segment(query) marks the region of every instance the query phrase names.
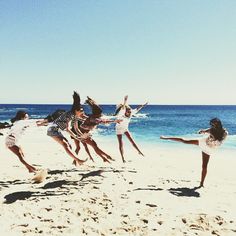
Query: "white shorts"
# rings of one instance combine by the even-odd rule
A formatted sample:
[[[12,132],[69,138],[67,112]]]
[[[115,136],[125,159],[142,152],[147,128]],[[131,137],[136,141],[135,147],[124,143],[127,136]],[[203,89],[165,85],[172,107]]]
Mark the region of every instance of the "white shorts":
[[[125,127],[119,126],[121,127],[116,127],[116,133],[117,135],[121,135],[125,133],[126,132],[128,132],[128,129]]]
[[[17,146],[18,146],[17,141],[15,137],[11,135],[8,135],[5,140],[5,143],[7,147],[11,147],[16,145]]]

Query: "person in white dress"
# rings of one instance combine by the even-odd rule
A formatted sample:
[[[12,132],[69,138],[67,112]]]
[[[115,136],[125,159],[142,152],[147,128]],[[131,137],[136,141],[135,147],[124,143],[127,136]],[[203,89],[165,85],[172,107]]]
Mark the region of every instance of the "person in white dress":
[[[122,159],[122,160],[125,164],[124,152],[122,136],[125,135],[140,155],[144,156],[142,152],[140,150],[137,145],[134,141],[128,128],[129,128],[129,124],[131,120],[132,116],[139,112],[147,103],[146,103],[143,105],[138,106],[137,108],[133,109],[128,105],[127,104],[128,96],[126,96],[125,95],[123,104],[120,104],[116,110],[115,114],[113,115],[116,115],[120,121],[120,122],[116,124],[116,133],[119,145],[119,148]]]
[[[159,138],[166,140],[170,140],[180,142],[187,144],[190,144],[197,145],[201,148],[202,152],[202,170],[201,174],[200,187],[203,187],[204,185],[205,178],[207,174],[207,168],[210,156],[214,153],[214,152],[222,143],[226,138],[228,134],[227,130],[223,127],[221,121],[217,118],[215,118],[210,120],[210,125],[211,127],[207,129],[201,130],[197,133],[202,134],[208,134],[208,136],[199,139],[189,140],[184,139],[179,137],[170,137],[162,136]]]

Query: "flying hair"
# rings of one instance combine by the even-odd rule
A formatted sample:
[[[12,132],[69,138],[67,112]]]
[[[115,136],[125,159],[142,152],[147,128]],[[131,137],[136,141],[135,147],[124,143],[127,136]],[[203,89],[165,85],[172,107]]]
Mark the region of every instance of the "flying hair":
[[[73,112],[81,110],[83,110],[83,109],[80,102],[81,102],[81,100],[79,94],[75,91],[74,90],[73,99],[73,104],[71,110]]]

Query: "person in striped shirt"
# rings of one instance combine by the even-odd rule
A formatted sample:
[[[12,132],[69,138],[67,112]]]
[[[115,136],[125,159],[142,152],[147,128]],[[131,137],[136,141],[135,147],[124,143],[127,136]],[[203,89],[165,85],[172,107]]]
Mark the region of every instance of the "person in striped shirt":
[[[47,133],[47,135],[51,137],[57,142],[61,145],[62,145],[68,155],[72,158],[73,158],[73,163],[77,166],[83,164],[87,159],[86,160],[82,160],[76,157],[72,151],[72,148],[68,141],[64,136],[61,131],[66,131],[71,136],[75,139],[79,139],[78,133],[79,133],[77,122],[79,119],[83,119],[84,115],[84,112],[82,107],[80,103],[80,97],[78,93],[74,91],[73,98],[74,101],[71,110],[66,112],[61,115],[55,120],[53,122],[49,127]],[[71,130],[71,123],[75,124],[74,125],[75,130],[77,131],[76,134]]]

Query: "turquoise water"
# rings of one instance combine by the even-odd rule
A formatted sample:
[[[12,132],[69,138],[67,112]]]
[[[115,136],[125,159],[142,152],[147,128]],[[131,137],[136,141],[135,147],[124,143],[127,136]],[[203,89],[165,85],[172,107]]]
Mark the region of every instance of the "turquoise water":
[[[204,106],[200,105],[196,106],[186,105],[188,106],[180,105],[148,105],[140,111],[140,112],[137,116],[132,118],[130,125],[130,130],[134,137],[139,143],[141,142],[157,144],[169,144],[174,142],[167,142],[159,139],[160,135],[178,135],[189,138],[194,137],[199,137],[196,132],[200,129],[209,127],[209,120],[215,117],[220,118],[224,126],[229,131],[229,135],[223,147],[230,148],[236,148],[236,106]],[[20,109],[26,110],[32,118],[43,118],[57,109],[62,109],[69,110],[71,106],[69,105],[53,105],[43,104],[39,105],[19,104],[0,104],[0,122],[9,121],[15,114]],[[114,124],[108,126],[100,125],[98,128],[98,134],[107,137],[115,135],[114,130]],[[114,113],[116,105],[102,105],[104,114],[110,116]],[[90,112],[87,106],[84,106],[86,113]],[[131,107],[135,108],[136,104]]]

